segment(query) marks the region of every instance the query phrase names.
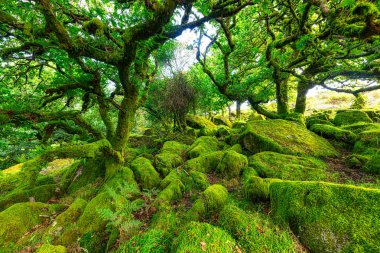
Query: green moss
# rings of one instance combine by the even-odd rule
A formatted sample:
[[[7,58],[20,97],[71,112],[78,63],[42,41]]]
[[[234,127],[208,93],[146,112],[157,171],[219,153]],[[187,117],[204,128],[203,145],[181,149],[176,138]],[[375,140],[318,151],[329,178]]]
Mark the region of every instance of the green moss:
[[[186,170],[189,171],[194,170],[196,171],[206,173],[204,172],[209,172],[215,169],[218,165],[222,159],[224,155],[224,151],[216,151],[214,152],[205,154],[200,156],[193,159],[188,160],[185,165]]]
[[[231,122],[228,118],[221,115],[216,115],[218,116],[213,117],[212,121],[217,125],[222,125],[226,126],[230,128],[232,127],[232,123]]]
[[[320,124],[334,126],[333,123],[332,123],[329,121],[321,119],[315,118],[311,118],[307,120],[307,127],[309,128],[315,124]]]
[[[54,205],[50,205],[42,203],[36,202],[28,202],[24,203],[19,203],[12,206],[5,210],[0,213],[0,248],[5,246],[9,243],[15,243],[19,239],[27,232],[33,229],[37,225],[42,223],[60,209],[60,206]]]
[[[380,249],[379,229],[380,223],[380,190],[369,189],[345,185],[317,182],[292,182],[275,182],[270,185],[271,208],[271,212],[275,220],[285,225],[289,225],[292,230],[299,236],[302,243],[313,252],[378,252]]]
[[[265,216],[258,213],[250,214],[235,206],[231,205],[226,205],[220,213],[218,222],[219,226],[233,235],[237,241],[238,244],[247,252],[271,252],[275,253],[280,252],[286,253],[291,252],[297,252],[296,246],[289,231],[281,231],[279,227],[275,225]]]
[[[184,253],[192,252],[227,253],[233,252],[237,251],[237,246],[235,240],[225,231],[219,228],[206,223],[190,222],[184,229],[177,238],[177,242],[174,246],[172,250],[173,252]]]
[[[171,239],[165,231],[155,229],[151,229],[151,230],[133,237],[126,242],[120,245],[119,249],[115,252],[124,253],[136,252],[153,253],[162,253],[169,252]]]
[[[67,251],[65,247],[63,246],[57,246],[49,244],[44,244],[35,252],[38,253],[67,253]]]
[[[218,126],[216,132],[216,136],[219,137],[219,138],[228,136],[230,133],[230,128],[226,126],[222,125],[220,126]]]
[[[189,172],[190,186],[190,188],[194,189],[205,190],[208,186],[209,188],[210,184],[208,180],[207,175],[203,173],[198,171],[193,170]]]
[[[334,140],[340,141],[351,144],[355,142],[357,138],[356,134],[348,130],[346,130],[336,127],[328,125],[319,124],[315,124],[309,129],[312,131],[323,137],[327,138],[336,139]]]
[[[164,176],[168,175],[172,169],[179,167],[182,163],[183,161],[181,156],[175,153],[167,152],[162,152],[164,153],[157,154],[155,157],[155,166],[160,174]]]
[[[230,148],[228,149],[231,150],[232,150],[240,154],[244,153],[243,152],[242,148],[240,144],[236,144],[234,145]]]
[[[356,154],[351,154],[353,155],[348,156],[345,160],[346,165],[351,168],[357,168],[355,169],[362,168],[369,160],[370,159],[366,156],[364,156]]]
[[[380,124],[374,123],[366,123],[361,122],[350,125],[346,125],[341,127],[342,129],[351,131],[356,134],[360,134],[361,132],[373,130],[379,130],[380,128]]]
[[[248,161],[247,157],[232,150],[226,151],[222,159],[216,168],[216,171],[226,177],[229,178],[239,177],[242,168],[247,166],[248,165]]]
[[[236,120],[238,121],[234,121],[232,125],[232,128],[238,129],[242,129],[245,128],[246,124],[246,122],[244,121]]]
[[[70,206],[70,207],[55,218],[53,222],[46,230],[44,234],[43,238],[56,244],[57,243],[57,239],[60,238],[64,231],[68,228],[74,223],[75,223],[84,210],[88,202],[80,198],[77,198]]]
[[[158,207],[158,208],[157,212],[153,215],[152,220],[150,227],[150,228],[154,229],[163,230],[169,232],[170,234],[172,230],[176,229],[179,224],[177,224],[178,222],[177,215],[173,210],[172,206],[168,203],[166,202],[162,202]]]
[[[259,176],[256,170],[250,167],[246,167],[241,170],[243,170],[242,177],[243,182],[246,182],[250,177],[257,176],[257,177]]]
[[[338,111],[333,121],[335,125],[339,126],[346,125],[350,125],[356,123],[363,122],[368,123],[372,123],[372,121],[365,112],[358,110],[349,110],[345,111]]]
[[[269,188],[270,184],[277,181],[281,181],[280,179],[266,178],[264,179],[260,177],[255,176],[251,176],[244,182],[243,186],[244,192],[246,196],[254,201],[259,200],[264,201],[269,200]]]
[[[304,115],[300,113],[290,113],[286,115],[285,115],[284,119],[286,120],[295,122],[303,126],[306,126],[306,119]]]
[[[312,180],[316,181],[332,179],[333,175],[328,174],[326,170],[328,166],[322,161],[318,159],[311,157],[301,157],[281,154],[273,152],[262,152],[249,157],[249,166],[253,168],[258,172],[259,176],[266,178],[279,178],[279,179],[308,181]]]
[[[161,191],[157,197],[157,199],[169,202],[181,199],[182,197],[183,192],[185,188],[185,187],[182,182],[178,179],[176,180],[171,182],[165,189]]]
[[[160,181],[160,176],[151,163],[148,159],[141,157],[134,160],[131,165],[134,172],[137,180],[141,185],[143,189],[152,189],[159,186],[161,179]]]
[[[363,170],[367,172],[373,174],[380,175],[380,151],[379,149],[379,153],[371,156],[369,156],[369,160],[365,163]]]
[[[201,197],[205,204],[205,207],[207,211],[209,211],[220,210],[228,200],[228,193],[227,189],[223,186],[218,184],[215,184],[210,186],[203,192]]]
[[[130,199],[131,198],[135,197],[139,192],[140,191],[137,183],[135,179],[133,171],[127,167],[123,167],[119,169],[119,170],[115,175],[110,178],[105,182],[100,190],[102,192],[106,192],[110,188],[117,192],[118,193],[124,195],[129,194],[127,195],[131,195]],[[121,187],[125,186],[126,184],[128,187],[129,192],[127,192],[123,191],[123,193],[119,192]]]
[[[264,151],[271,151],[279,153],[297,155],[310,155],[320,157],[328,157],[337,155],[337,153],[333,146],[326,140],[311,132],[304,127],[298,124],[284,120],[268,120],[262,121],[249,122],[245,130],[240,137],[241,142],[244,148],[253,153],[258,153]]]
[[[187,125],[195,129],[199,129],[201,130],[200,133],[202,135],[211,135],[215,134],[216,128],[217,128],[215,124],[209,120],[203,117],[195,115],[187,115],[186,117],[186,121]]]
[[[40,202],[46,202],[50,199],[54,197],[58,197],[60,194],[60,190],[58,186],[59,185],[52,184],[50,185],[44,185],[35,187],[31,189],[16,189],[13,191],[5,195],[0,197],[0,210],[3,210],[7,208],[16,203],[25,202],[32,200]]]
[[[203,136],[197,139],[196,139],[194,143],[192,144],[188,150],[188,154],[190,158],[195,158],[201,155],[203,155],[211,152],[216,151],[219,149],[219,141],[214,137],[207,136]]]

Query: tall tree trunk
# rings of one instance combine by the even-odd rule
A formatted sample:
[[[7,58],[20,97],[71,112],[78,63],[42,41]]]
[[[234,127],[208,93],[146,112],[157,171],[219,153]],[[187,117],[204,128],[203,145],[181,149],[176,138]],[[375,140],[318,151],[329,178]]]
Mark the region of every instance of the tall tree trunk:
[[[285,114],[289,113],[288,91],[288,82],[289,76],[287,73],[286,75],[281,73],[277,70],[275,70],[274,73],[274,79],[276,86],[276,88],[277,110],[278,114]]]
[[[295,108],[295,112],[303,114],[305,113],[306,109],[307,94],[311,86],[310,86],[305,83],[301,81],[298,83],[297,90],[297,96]]]
[[[228,107],[228,115],[230,122],[232,118],[232,112],[230,104]]]
[[[240,119],[241,115],[241,101],[236,101],[236,118],[239,119]]]

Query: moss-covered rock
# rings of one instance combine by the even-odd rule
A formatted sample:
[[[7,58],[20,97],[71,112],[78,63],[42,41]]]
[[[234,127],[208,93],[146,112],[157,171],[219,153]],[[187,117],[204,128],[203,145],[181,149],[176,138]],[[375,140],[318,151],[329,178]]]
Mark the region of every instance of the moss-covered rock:
[[[184,229],[177,238],[172,250],[174,252],[182,253],[195,252],[223,253],[239,252],[238,246],[236,244],[235,240],[225,231],[219,228],[206,223],[190,222]]]
[[[190,189],[194,189],[205,190],[208,186],[209,188],[210,184],[209,182],[206,174],[195,170],[191,170],[189,173],[189,177],[188,184]]]
[[[232,150],[240,154],[244,153],[243,152],[242,148],[240,144],[236,144],[234,145],[227,150]]]
[[[12,206],[5,210],[0,213],[0,248],[5,247],[10,243],[16,243],[24,234],[33,229],[33,227],[42,223],[60,209],[62,207],[55,205],[50,205],[42,203],[36,202],[27,202],[25,203],[19,203]]]
[[[264,178],[266,179],[256,176],[250,176],[244,181],[243,186],[244,192],[247,197],[254,201],[258,200],[263,201],[269,200],[269,188],[270,184],[277,181],[281,181],[280,179],[268,178]]]
[[[211,121],[205,118],[205,117],[194,115],[187,115],[186,117],[186,121],[187,125],[195,129],[200,129],[202,135],[211,135],[215,134],[216,128],[217,128],[215,124]]]
[[[58,245],[59,246],[48,244],[44,244],[35,252],[38,253],[67,253],[67,251],[66,247]]]
[[[327,120],[325,120],[317,118],[310,118],[308,119],[307,120],[307,127],[309,128],[315,124],[320,124],[334,126],[334,124]]]
[[[232,127],[232,125],[231,121],[228,119],[229,118],[221,115],[218,115],[214,117],[213,116],[212,120],[214,124],[218,125],[222,125],[226,126],[230,128]]]
[[[181,199],[184,191],[185,187],[181,181],[182,180],[177,179],[169,184],[167,187],[158,194],[157,199],[169,202]]]
[[[211,152],[216,151],[219,149],[219,141],[214,137],[207,136],[203,136],[197,139],[196,139],[194,143],[190,146],[188,150],[188,154],[190,158],[195,158],[201,155],[203,155]]]
[[[215,134],[217,136],[215,137],[222,138],[228,136],[230,133],[230,128],[226,126],[222,125],[223,126],[218,126]]]
[[[218,184],[215,184],[210,186],[203,192],[201,197],[205,204],[206,210],[209,211],[219,210],[224,206],[228,199],[228,193],[227,189],[223,186]]]
[[[220,162],[216,168],[216,171],[226,177],[229,178],[239,177],[241,172],[242,168],[247,166],[248,165],[248,161],[247,157],[232,150],[228,150],[224,155]]]
[[[286,120],[295,122],[303,126],[306,126],[306,119],[304,115],[300,113],[297,113],[293,112],[295,113],[290,113],[284,116],[285,121]]]
[[[297,252],[296,246],[291,235],[288,231],[282,231],[279,227],[275,225],[265,216],[258,213],[250,214],[235,206],[231,205],[226,205],[220,213],[218,222],[219,226],[233,235],[241,247],[247,252],[271,252],[275,253],[280,252]]]
[[[240,137],[241,142],[243,147],[252,153],[258,153],[264,151],[272,151],[285,154],[300,155],[310,155],[320,157],[329,157],[337,155],[337,153],[333,146],[326,140],[298,124],[284,120],[267,120],[265,121],[261,121],[249,122]]]
[[[42,202],[46,202],[50,199],[54,197],[58,197],[61,193],[58,185],[54,184],[50,184],[48,185],[44,185],[35,187],[31,189],[16,189],[9,193],[5,195],[0,197],[0,211],[1,211],[11,206],[16,203],[32,201]]]
[[[176,168],[182,164],[183,160],[182,158],[186,152],[187,146],[187,145],[174,141],[166,141],[161,151],[161,153],[156,155],[155,158],[155,166],[160,173],[164,176],[165,176],[174,168]]]
[[[298,235],[302,243],[308,247],[312,252],[378,252],[380,249],[380,238],[379,234],[380,220],[380,190],[362,188],[352,186],[318,182],[295,182],[273,182],[270,186],[271,212],[275,219],[282,224],[287,225]]]
[[[222,159],[224,155],[224,151],[214,151],[216,152],[207,153],[204,155],[202,155],[193,159],[188,160],[185,165],[185,167],[188,171],[193,170],[205,173],[216,169],[218,165]]]
[[[65,231],[72,226],[72,224],[76,222],[79,217],[83,212],[88,202],[80,198],[77,198],[70,206],[69,208],[56,217],[52,223],[46,230],[43,237],[46,240],[52,242],[56,244],[57,243],[57,239],[60,238]]]
[[[353,132],[336,127],[328,125],[320,124],[315,124],[311,126],[310,130],[325,138],[336,139],[334,140],[340,141],[351,144],[355,143],[357,136]]]
[[[143,189],[152,189],[159,186],[161,179],[160,181],[160,176],[151,163],[148,159],[141,157],[134,160],[131,165],[132,169],[135,174],[137,180],[141,185]]]
[[[335,125],[340,126],[345,125],[349,125],[360,122],[371,123],[372,123],[372,121],[365,112],[358,110],[348,110],[346,111],[338,111],[333,121]]]
[[[341,126],[342,129],[351,131],[356,134],[360,134],[361,132],[375,130],[379,130],[380,128],[380,124],[376,123],[366,123],[361,122],[350,125],[347,125]]]
[[[232,128],[237,129],[241,129],[245,128],[245,127],[247,123],[248,122],[237,120],[235,120],[232,125]]]
[[[268,151],[255,154],[249,158],[249,166],[255,169],[258,173],[260,177],[269,178],[280,178],[278,179],[309,181],[311,180],[316,181],[331,179],[332,175],[328,174],[326,170],[328,166],[322,161],[318,159],[311,157],[301,157],[290,155],[286,155]]]

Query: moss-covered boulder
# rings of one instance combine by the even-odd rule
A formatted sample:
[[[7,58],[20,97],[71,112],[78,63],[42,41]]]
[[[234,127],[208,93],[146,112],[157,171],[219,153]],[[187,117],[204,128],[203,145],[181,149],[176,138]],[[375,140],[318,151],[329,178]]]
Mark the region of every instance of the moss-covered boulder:
[[[57,243],[57,239],[61,237],[64,232],[72,226],[77,220],[83,212],[88,202],[80,198],[77,198],[69,207],[69,208],[56,217],[49,227],[46,229],[43,238],[48,241],[50,241],[53,243]]]
[[[161,182],[160,184],[160,188],[163,189],[158,195],[156,199],[169,202],[176,200],[181,199],[183,193],[185,189],[185,187],[181,180],[181,176],[176,170],[172,170],[169,175],[164,178]]]
[[[206,223],[190,222],[183,230],[177,238],[172,250],[173,252],[184,253],[194,252],[223,253],[239,252],[240,250],[236,244],[235,240],[225,231],[219,228]]]
[[[229,118],[221,115],[218,115],[214,117],[213,116],[212,120],[214,124],[218,125],[222,125],[226,126],[230,128],[232,127],[232,125],[231,121],[228,119]]]
[[[248,161],[247,157],[234,151],[235,150],[230,150],[226,152],[216,168],[216,171],[226,177],[230,179],[235,177],[239,177],[241,172],[242,168],[247,166],[248,165]]]
[[[59,246],[48,244],[44,244],[35,252],[38,253],[67,253],[67,251],[66,247],[58,245]]]
[[[209,182],[206,174],[195,170],[191,170],[189,173],[189,177],[188,184],[191,189],[195,189],[204,190],[208,187],[210,186],[210,184]]]
[[[349,125],[360,122],[371,123],[372,123],[372,121],[366,113],[362,111],[358,110],[349,110],[345,111],[338,111],[333,121],[335,125],[340,126],[345,125]]]
[[[215,134],[217,136],[215,137],[222,138],[223,138],[229,135],[230,133],[230,128],[226,126],[222,125],[223,126],[218,126]]]
[[[304,115],[300,113],[297,113],[293,112],[295,113],[290,113],[285,115],[284,118],[286,120],[295,122],[303,126],[306,126],[306,119]]]
[[[366,123],[360,122],[351,125],[347,125],[341,126],[342,129],[351,131],[352,132],[356,134],[359,134],[365,131],[380,130],[380,124],[376,123]]]
[[[214,151],[216,152],[207,153],[204,155],[202,155],[193,159],[188,160],[185,165],[186,170],[193,170],[205,173],[216,169],[218,165],[222,159],[224,155],[224,151]]]
[[[308,128],[309,128],[315,124],[320,124],[334,126],[334,124],[327,120],[325,120],[317,118],[308,118],[306,124]]]
[[[275,253],[280,252],[297,252],[295,243],[289,231],[282,231],[278,226],[274,225],[268,217],[258,213],[248,213],[237,207],[232,205],[226,205],[220,213],[218,222],[219,226],[229,232],[236,239],[238,244],[247,252],[271,252]]]
[[[190,158],[195,158],[201,155],[203,155],[211,152],[216,151],[219,149],[219,140],[214,137],[207,136],[203,136],[197,139],[196,139],[194,143],[190,146],[188,150],[188,154]]]
[[[159,186],[161,179],[160,181],[160,176],[158,172],[155,169],[150,161],[151,160],[149,160],[145,158],[141,157],[136,159],[132,162],[131,167],[135,175],[136,179],[141,185],[143,189],[152,189]]]
[[[267,178],[276,178],[289,180],[312,181],[317,181],[331,179],[332,175],[326,172],[327,164],[320,160],[312,157],[301,157],[290,155],[286,155],[268,151],[266,152],[261,152],[249,157],[249,166],[255,169],[258,173],[260,177]]]
[[[355,143],[357,136],[353,132],[336,127],[324,124],[315,124],[310,127],[310,130],[321,136],[325,138],[334,139],[338,141],[339,141],[351,144]]]
[[[241,143],[244,148],[252,153],[258,153],[264,151],[272,151],[285,154],[300,155],[310,155],[320,157],[329,157],[337,155],[337,152],[331,144],[326,140],[296,123],[283,120],[267,120],[265,121],[259,121],[249,122],[240,137]]]
[[[208,211],[219,210],[224,206],[228,199],[228,193],[227,189],[223,186],[218,184],[214,184],[209,187],[203,192],[201,197],[205,204],[206,210]]]
[[[286,181],[282,182],[274,182],[270,185],[271,213],[276,221],[284,225],[289,225],[292,230],[298,235],[302,243],[313,252],[379,252],[380,248],[380,190],[362,188],[352,186],[318,182],[297,182]]]
[[[256,176],[251,175],[244,180],[243,185],[243,189],[246,196],[247,197],[252,200],[255,201],[259,200],[260,201],[265,201],[269,200],[269,190],[270,184],[277,181],[281,181],[280,179],[268,178],[263,178]]]
[[[364,171],[374,174],[380,174],[380,130],[368,130],[370,131],[365,131],[359,134],[358,140],[355,144],[354,148],[354,152],[359,155],[366,158],[367,160],[363,168]]]
[[[15,243],[26,233],[33,229],[37,225],[38,225],[49,219],[60,207],[56,205],[50,205],[42,203],[36,202],[26,202],[24,203],[18,203],[1,212],[0,215],[0,248],[6,247],[7,244],[11,243]]]
[[[217,127],[216,126],[213,122],[209,120],[204,117],[196,115],[187,115],[186,117],[186,121],[187,125],[195,129],[200,129],[202,135],[213,135],[215,132]]]
[[[186,152],[188,146],[175,141],[168,141],[164,143],[163,148],[162,148],[160,153],[155,156],[155,166],[158,172],[159,172],[164,176],[168,175],[171,170],[181,165],[183,160],[182,158]]]

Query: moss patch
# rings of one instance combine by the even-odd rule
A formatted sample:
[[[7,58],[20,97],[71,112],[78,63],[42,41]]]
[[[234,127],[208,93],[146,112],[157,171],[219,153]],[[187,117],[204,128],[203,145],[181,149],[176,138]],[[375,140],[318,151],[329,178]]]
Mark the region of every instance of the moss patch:
[[[49,244],[44,244],[35,252],[38,253],[67,253],[67,251],[65,247],[63,246],[57,246]]]
[[[200,129],[202,135],[213,135],[215,132],[217,127],[214,123],[207,119],[201,116],[195,115],[187,115],[186,117],[186,121],[187,125],[191,127],[196,129]]]
[[[248,161],[247,157],[232,150],[228,150],[224,155],[220,162],[216,168],[216,171],[224,176],[231,179],[231,178],[238,177],[240,176],[241,170],[242,168],[247,166],[248,165]]]
[[[191,222],[184,229],[180,234],[176,240],[177,242],[172,250],[174,252],[182,253],[195,252],[223,253],[239,252],[235,240],[225,231],[219,228],[206,223]]]
[[[262,152],[254,155],[249,158],[249,166],[253,168],[258,172],[259,176],[266,178],[275,178],[291,180],[304,180],[308,181],[312,180],[317,181],[331,179],[332,175],[329,175],[326,171],[328,166],[322,161],[318,159],[311,157],[301,157],[290,155],[286,155],[273,152]]]
[[[275,182],[270,185],[270,193],[272,213],[275,219],[282,224],[288,224],[295,233],[300,237],[301,241],[313,252],[378,252],[380,249],[380,236],[379,232],[380,220],[380,190],[369,189],[351,186],[327,183],[309,182]]]
[[[215,169],[218,165],[222,159],[224,155],[224,151],[217,151],[202,155],[193,159],[188,160],[185,165],[185,167],[188,171],[193,170],[205,173],[205,172],[209,172]]]
[[[360,122],[371,123],[372,123],[372,121],[366,113],[362,111],[358,110],[349,110],[345,111],[339,111],[336,115],[333,122],[334,122],[335,125],[340,126],[345,125],[349,125]]]
[[[353,132],[336,127],[328,125],[320,124],[313,124],[315,125],[311,126],[310,130],[325,138],[336,139],[334,140],[340,141],[351,144],[355,143],[357,136]]]
[[[337,155],[337,153],[333,146],[326,140],[311,132],[301,125],[291,122],[283,120],[267,120],[265,121],[261,121],[249,122],[246,128],[240,137],[241,142],[245,149],[246,149],[252,153],[258,153],[264,151],[272,151],[280,153],[298,155],[310,155],[320,157],[328,157]]]
[[[188,150],[188,154],[190,158],[195,158],[201,155],[203,155],[211,152],[216,151],[219,149],[219,141],[214,137],[207,136],[203,136],[197,139],[196,139],[194,143],[190,146]]]
[[[137,180],[141,185],[143,189],[152,189],[159,186],[161,179],[160,181],[160,176],[151,163],[148,159],[141,157],[134,160],[131,165],[132,169],[134,172]]]
[[[44,220],[49,218],[54,212],[59,210],[59,206],[46,204],[37,202],[30,202],[26,203],[19,203],[14,205],[0,213],[0,247],[7,245],[9,243],[15,243],[19,239],[27,232],[31,230],[35,226],[44,222]]]
[[[160,173],[164,176],[168,175],[171,170],[175,168],[176,168],[182,164],[183,160],[182,158],[185,153],[188,146],[175,141],[169,141],[165,142],[160,154],[155,155],[155,166]]]
[[[287,231],[281,231],[279,227],[275,225],[265,216],[258,213],[250,214],[235,206],[231,205],[226,205],[220,213],[218,222],[219,226],[226,230],[234,236],[240,246],[247,252],[271,252],[275,253],[280,252],[297,252],[296,247],[289,232]]]

